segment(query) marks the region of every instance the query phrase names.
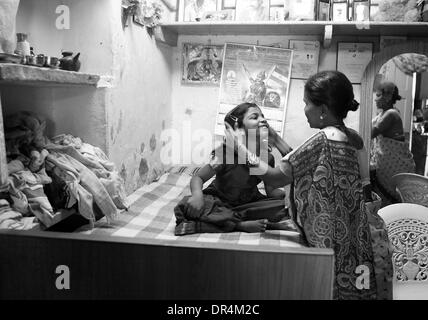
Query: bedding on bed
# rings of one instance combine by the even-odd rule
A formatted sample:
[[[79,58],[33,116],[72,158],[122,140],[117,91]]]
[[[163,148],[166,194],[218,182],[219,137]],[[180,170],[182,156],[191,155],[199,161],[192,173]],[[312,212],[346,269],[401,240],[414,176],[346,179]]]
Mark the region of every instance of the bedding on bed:
[[[94,235],[118,237],[169,240],[175,240],[204,243],[229,243],[249,245],[266,245],[290,247],[305,247],[300,242],[300,236],[297,232],[278,230],[269,230],[263,233],[246,233],[240,232],[195,234],[183,236],[174,236],[174,230],[176,221],[173,209],[185,195],[190,195],[189,182],[196,169],[182,169],[185,167],[171,170],[164,174],[158,181],[142,187],[127,198],[130,208],[118,215],[116,221],[108,224],[105,217],[96,222],[93,229],[88,231],[86,227],[80,228],[75,232],[90,235]]]

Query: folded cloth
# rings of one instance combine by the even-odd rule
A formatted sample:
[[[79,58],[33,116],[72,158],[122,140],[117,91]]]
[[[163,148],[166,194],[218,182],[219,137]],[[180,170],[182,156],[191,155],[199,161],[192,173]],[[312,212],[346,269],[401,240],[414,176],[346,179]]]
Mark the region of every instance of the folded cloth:
[[[95,216],[92,205],[92,201],[96,203],[109,222],[114,221],[117,211],[116,207],[108,192],[96,175],[83,164],[69,155],[59,152],[50,150],[51,152],[47,159],[51,166],[55,166],[75,176],[75,181],[69,185],[71,189],[78,200],[79,206],[79,212],[91,221],[95,221]]]
[[[95,161],[93,161],[83,156],[77,149],[72,146],[65,146],[54,144],[49,144],[45,147],[51,152],[53,151],[69,155],[70,156],[89,168],[101,169],[105,169],[102,165]]]
[[[0,229],[26,230],[34,229],[38,225],[37,220],[33,217],[29,218],[25,218],[18,212],[12,210],[8,202],[4,199],[0,199]]]
[[[48,184],[52,182],[51,178],[47,175],[44,169],[37,173],[33,173],[29,170],[25,170],[13,173],[9,176],[12,187],[11,197],[18,203],[13,206],[26,215],[29,211],[41,221],[46,224],[46,222],[53,218],[54,212],[52,207],[44,191],[43,186],[44,184]]]
[[[46,137],[44,136],[44,132],[46,128],[46,121],[42,118],[32,112],[26,111],[22,111],[7,117],[4,123],[5,127],[6,137],[8,132],[11,132],[17,129],[22,129],[25,131],[30,130],[31,134],[29,138],[28,144],[32,144],[37,148],[42,149],[47,141]]]
[[[9,162],[8,163],[8,171],[9,175],[17,172],[25,170],[24,164],[19,160],[13,160]]]
[[[81,149],[77,149],[71,145],[67,145],[49,144],[47,147],[49,150],[68,155],[81,163],[93,172],[103,185],[118,209],[127,209],[129,206],[126,199],[127,198],[124,186],[124,182],[116,170],[114,172],[114,164],[108,161],[106,155],[98,148],[85,143],[83,143]],[[87,151],[85,153],[81,153],[82,149]]]

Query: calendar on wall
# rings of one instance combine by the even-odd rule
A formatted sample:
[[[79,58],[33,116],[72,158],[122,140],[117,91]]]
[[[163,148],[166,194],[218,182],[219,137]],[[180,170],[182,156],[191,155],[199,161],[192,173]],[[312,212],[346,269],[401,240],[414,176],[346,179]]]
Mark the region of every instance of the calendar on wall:
[[[320,41],[298,40],[290,40],[289,44],[289,48],[293,50],[293,59],[292,72],[291,77],[294,79],[307,79],[314,74],[318,72],[320,45]]]
[[[219,104],[215,130],[215,135],[224,135],[224,118],[227,113],[239,104],[245,102],[255,103],[260,107],[264,115],[270,126],[282,136],[284,131],[284,126],[288,96],[292,62],[293,56],[293,51],[289,49],[285,49],[261,46],[226,43],[224,49],[223,66],[220,84]]]

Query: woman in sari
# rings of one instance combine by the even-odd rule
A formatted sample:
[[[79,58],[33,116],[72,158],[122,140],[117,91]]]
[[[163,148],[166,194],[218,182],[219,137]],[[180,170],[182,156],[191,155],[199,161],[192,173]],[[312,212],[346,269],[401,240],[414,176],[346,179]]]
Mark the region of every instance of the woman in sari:
[[[354,131],[346,127],[343,121],[349,111],[356,111],[359,105],[354,99],[353,88],[347,77],[338,71],[324,71],[310,77],[305,85],[304,96],[305,114],[311,127],[321,129],[296,149],[285,156],[278,167],[273,168],[255,156],[237,141],[238,147],[258,170],[253,170],[267,183],[276,187],[291,184],[290,203],[291,216],[306,240],[308,247],[333,248],[335,256],[335,274],[333,298],[338,299],[371,299],[382,298],[391,299],[392,289],[390,280],[392,272],[391,261],[388,249],[388,240],[384,229],[377,241],[383,244],[372,243],[371,229],[369,225],[369,216],[365,204],[364,189],[369,195],[369,174],[367,166],[359,165],[364,163],[363,159],[367,157],[361,137]],[[377,228],[384,228],[381,219],[377,215]],[[234,135],[233,130],[227,130],[228,140]],[[384,250],[380,254],[374,253],[374,248]],[[282,139],[278,137],[272,139],[273,144]]]
[[[412,153],[410,152],[408,143],[405,140],[403,125],[399,111],[394,108],[395,103],[401,99],[397,86],[391,82],[381,82],[376,91],[376,107],[382,111],[372,120],[372,133],[371,131],[372,144],[370,166],[374,174],[373,184],[377,192],[381,194],[383,201],[383,205],[385,205],[399,201],[399,196],[392,183],[391,179],[395,174],[402,173],[415,173],[415,164]]]

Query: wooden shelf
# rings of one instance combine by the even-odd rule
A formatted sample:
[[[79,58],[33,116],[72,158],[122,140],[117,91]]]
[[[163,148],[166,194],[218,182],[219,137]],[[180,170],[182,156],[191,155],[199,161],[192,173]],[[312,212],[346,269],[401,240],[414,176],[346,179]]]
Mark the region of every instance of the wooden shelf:
[[[108,80],[104,77],[97,75],[54,69],[45,68],[9,63],[0,63],[0,84],[26,85],[29,86],[90,86],[98,87],[108,87]]]
[[[395,36],[424,37],[428,40],[428,22],[416,22],[412,23],[402,22],[369,22],[365,23],[347,22],[321,21],[292,21],[276,22],[272,21],[260,22],[240,22],[236,21],[220,22],[215,21],[213,22],[175,22],[162,24],[154,33],[158,40],[167,43],[172,46],[177,46],[177,35],[288,35],[326,35],[328,28],[332,28],[332,36],[339,36],[343,35],[350,36]]]

